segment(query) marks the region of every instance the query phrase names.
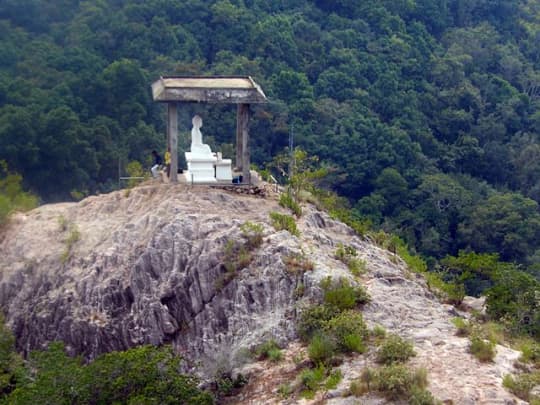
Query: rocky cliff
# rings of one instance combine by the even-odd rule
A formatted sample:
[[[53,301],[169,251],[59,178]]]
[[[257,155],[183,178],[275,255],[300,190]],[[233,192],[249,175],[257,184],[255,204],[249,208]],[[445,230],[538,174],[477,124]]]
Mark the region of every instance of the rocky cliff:
[[[467,352],[467,339],[456,337],[450,319],[457,314],[454,308],[440,303],[427,289],[422,277],[409,273],[399,258],[355,236],[349,228],[310,207],[298,222],[301,234],[298,238],[285,231],[276,232],[270,224],[269,212],[282,210],[275,199],[235,194],[212,188],[150,184],[133,189],[88,198],[78,203],[46,205],[26,214],[18,214],[1,234],[0,247],[0,303],[16,336],[19,349],[24,352],[46,346],[49,341],[63,340],[69,351],[91,358],[102,352],[124,349],[144,343],[158,344],[169,342],[203,375],[211,375],[219,369],[240,366],[245,350],[270,337],[285,344],[295,338],[295,322],[301,302],[317,299],[320,294],[319,281],[326,276],[351,278],[346,266],[333,257],[338,242],[354,246],[367,264],[368,273],[361,278],[373,300],[364,310],[364,317],[372,325],[378,324],[413,341],[418,354],[412,362],[427,368],[430,378],[430,389],[436,397],[458,404],[494,403],[513,403],[516,399],[501,387],[502,376],[511,371],[518,352],[500,347],[495,363],[481,364]],[[224,264],[228,243],[242,240],[242,226],[246,221],[263,225],[263,243],[251,251],[251,259],[231,274]],[[279,400],[275,391],[281,373],[256,366],[251,388],[239,403],[273,403]],[[348,401],[340,397],[349,381],[357,377],[369,358],[349,358],[341,367],[345,378],[328,400],[334,404]],[[307,273],[290,272],[284,258],[294,254],[307,255],[316,267]]]

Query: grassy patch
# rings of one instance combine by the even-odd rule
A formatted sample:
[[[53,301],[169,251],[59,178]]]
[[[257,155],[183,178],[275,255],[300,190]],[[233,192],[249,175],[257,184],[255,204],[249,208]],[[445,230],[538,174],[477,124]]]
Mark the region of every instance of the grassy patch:
[[[406,362],[411,357],[415,356],[413,345],[397,335],[389,335],[379,348],[377,352],[377,362],[387,365]]]
[[[531,339],[527,339],[522,342],[519,346],[522,353],[520,360],[527,363],[531,363],[535,365],[540,369],[540,342],[537,342]]]
[[[274,339],[270,339],[259,346],[255,349],[254,354],[258,360],[262,360],[267,359],[273,362],[278,362],[283,359],[282,353],[280,348]]]
[[[302,211],[301,207],[298,203],[293,197],[291,193],[287,192],[288,193],[283,193],[280,195],[279,204],[282,207],[290,209],[292,213],[298,217],[302,216]]]
[[[261,246],[263,241],[263,233],[264,229],[262,224],[257,224],[247,221],[241,225],[240,228],[242,235],[242,237],[246,240],[244,245],[247,250],[252,250],[257,248]]]
[[[255,224],[248,221],[240,226],[241,234],[244,241],[238,241],[231,239],[226,242],[223,253],[223,266],[226,272],[219,277],[215,282],[215,288],[219,291],[231,281],[236,276],[238,271],[243,269],[249,266],[253,260],[253,251],[260,247],[263,241],[263,226],[260,224]]]
[[[295,220],[292,216],[282,214],[275,212],[271,212],[270,215],[273,227],[278,231],[285,230],[295,236],[300,236],[300,233],[297,228]]]
[[[365,341],[368,336],[368,330],[361,313],[353,310],[349,310],[343,312],[327,321],[325,327],[327,331],[334,339],[337,347],[341,352],[346,353],[354,352],[363,353],[366,351]]]
[[[324,293],[324,302],[329,305],[334,306],[341,311],[355,308],[359,305],[369,302],[369,295],[363,287],[359,286],[352,286],[347,279],[341,278],[336,280],[328,277],[321,281],[321,287]]]
[[[471,353],[479,360],[483,362],[492,362],[496,354],[495,343],[484,339],[474,333],[470,338],[470,342],[469,349]]]
[[[452,318],[452,322],[457,329],[456,331],[456,335],[459,336],[468,336],[470,335],[472,331],[472,327],[471,323],[467,320],[459,317]]]
[[[300,380],[302,389],[301,393],[301,397],[308,399],[314,399],[315,393],[320,387],[326,376],[326,369],[321,363],[319,366],[313,369],[309,369],[303,370],[300,376]]]
[[[294,390],[294,389],[291,384],[287,383],[283,383],[285,384],[281,384],[278,388],[278,394],[283,398],[287,398],[291,396],[293,394]]]
[[[309,341],[312,336],[323,331],[328,321],[339,314],[339,310],[337,308],[326,305],[316,305],[305,309],[302,312],[299,320],[297,324],[297,330],[300,337],[305,341]]]
[[[333,357],[336,353],[336,346],[332,338],[326,334],[317,334],[312,338],[310,343],[308,347],[308,355],[311,361],[316,364],[328,364]]]
[[[358,276],[366,272],[366,264],[363,260],[358,258],[356,249],[352,246],[348,245],[344,245],[340,243],[337,248],[335,254],[336,259],[341,261],[346,264],[349,270],[353,275]]]
[[[391,365],[376,369],[369,369],[364,370],[359,380],[352,382],[349,389],[352,395],[361,396],[370,391],[377,391],[388,399],[393,401],[404,400],[411,404],[424,404],[429,405],[437,403],[429,391],[424,388],[427,386],[427,374],[425,369],[420,369],[412,370],[402,365]]]
[[[509,374],[504,376],[503,381],[503,386],[515,395],[520,398],[526,401],[532,402],[532,400],[540,401],[540,397],[535,397],[531,395],[531,391],[535,386],[540,384],[540,371],[537,371],[533,373],[526,373],[520,374],[515,377]]]
[[[385,329],[380,325],[375,325],[373,329],[369,332],[371,337],[375,342],[377,344],[381,343],[386,337],[387,333]]]

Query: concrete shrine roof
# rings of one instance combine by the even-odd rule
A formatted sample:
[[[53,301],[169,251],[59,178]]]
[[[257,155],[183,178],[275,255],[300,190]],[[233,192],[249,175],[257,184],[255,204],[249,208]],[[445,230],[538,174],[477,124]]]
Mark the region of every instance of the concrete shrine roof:
[[[152,84],[152,92],[154,101],[161,102],[193,102],[216,103],[233,103],[240,104],[263,103],[267,101],[266,97],[259,85],[249,76],[163,76]]]

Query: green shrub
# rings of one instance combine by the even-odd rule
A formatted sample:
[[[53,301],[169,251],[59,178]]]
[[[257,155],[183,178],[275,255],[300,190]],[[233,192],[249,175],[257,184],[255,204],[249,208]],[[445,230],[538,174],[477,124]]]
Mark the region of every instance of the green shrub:
[[[477,335],[472,335],[470,338],[470,344],[469,349],[472,354],[478,359],[483,362],[488,362],[493,360],[496,354],[495,343],[485,340]]]
[[[389,335],[377,351],[377,362],[388,365],[391,364],[404,362],[415,355],[413,345],[396,335]]]
[[[457,329],[456,334],[458,336],[468,336],[471,334],[472,330],[472,326],[469,321],[459,317],[456,317],[452,319],[452,323],[456,326]]]
[[[391,400],[409,399],[413,393],[419,390],[423,391],[427,385],[426,371],[422,369],[412,371],[402,365],[392,365],[383,367],[376,372],[373,387],[387,398]]]
[[[11,214],[16,211],[27,211],[35,208],[38,204],[38,198],[30,193],[23,191],[22,185],[23,179],[21,175],[9,172],[8,167],[5,161],[0,161],[0,226],[6,223]]]
[[[247,221],[239,227],[241,228],[242,235],[246,240],[245,245],[246,249],[251,250],[255,249],[261,246],[263,239],[263,233],[264,229],[262,225],[253,223],[249,221]]]
[[[85,198],[89,194],[87,190],[81,191],[77,190],[74,190],[70,191],[70,196],[76,201],[80,201]]]
[[[303,297],[305,293],[305,286],[303,283],[299,283],[296,287],[293,293],[294,299],[297,300]]]
[[[524,343],[519,347],[522,353],[520,360],[524,362],[530,362],[540,367],[540,343],[539,343],[533,341],[529,341]]]
[[[325,388],[326,390],[330,390],[335,389],[343,377],[341,372],[338,368],[337,370],[331,372],[325,383]]]
[[[377,245],[381,247],[386,247],[387,244],[392,236],[388,233],[382,230],[377,230],[379,231],[375,231],[369,232],[369,236],[373,242]]]
[[[324,302],[329,305],[334,306],[341,311],[354,308],[359,305],[369,302],[369,295],[363,287],[359,286],[355,287],[351,286],[348,280],[343,278],[339,279],[337,282],[328,277],[321,282],[321,287],[324,293]]]
[[[334,356],[336,352],[336,348],[334,343],[330,337],[324,334],[317,334],[312,338],[310,343],[308,347],[308,355],[311,361],[316,364],[322,363],[324,364],[329,362]]]
[[[238,271],[247,267],[251,264],[253,257],[250,251],[246,248],[246,244],[231,239],[226,242],[223,253],[223,267],[225,268],[226,272],[218,277],[214,283],[214,287],[218,292],[222,289],[231,281],[236,277]]]
[[[301,396],[308,398],[312,398],[315,391],[317,391],[324,380],[326,376],[326,370],[323,364],[319,364],[316,368],[303,370],[300,376],[300,381],[303,388],[305,389]]]
[[[219,396],[228,396],[233,395],[236,391],[242,387],[247,383],[247,379],[241,374],[238,374],[235,378],[228,372],[223,373],[217,375],[219,376],[215,379],[215,390]]]
[[[421,405],[434,405],[438,403],[433,397],[431,393],[425,389],[427,385],[427,372],[423,368],[411,370],[402,365],[393,365],[383,367],[379,369],[365,368],[358,380],[352,382],[349,389],[351,394],[357,396],[362,396],[371,391],[378,391],[388,399],[401,401],[406,399],[408,404]]]
[[[278,394],[283,398],[288,398],[294,391],[293,387],[288,383],[283,383],[285,384],[280,384],[280,386],[278,388]]]
[[[320,332],[325,328],[327,321],[336,316],[339,312],[337,308],[326,305],[317,305],[304,309],[301,314],[297,325],[297,330],[301,339],[305,341],[309,341],[311,337]]]
[[[360,397],[364,395],[369,392],[369,389],[365,383],[361,381],[356,380],[352,380],[349,386],[349,393],[354,396],[356,397]]]
[[[526,401],[530,401],[531,399],[530,391],[537,385],[540,384],[540,371],[533,373],[526,373],[520,374],[515,377],[509,374],[505,375],[503,379],[503,386],[515,395],[520,398]]]
[[[459,306],[462,302],[465,296],[465,288],[463,284],[458,282],[445,282],[441,277],[440,273],[429,272],[424,274],[425,277],[428,284],[428,288],[436,293],[446,302],[452,305]]]
[[[393,400],[404,399],[408,397],[412,389],[413,383],[413,375],[407,367],[400,365],[393,365],[384,367],[378,370],[375,381],[375,385],[378,391],[382,393],[386,398]]]
[[[302,210],[299,204],[294,199],[291,193],[287,192],[288,193],[283,193],[280,195],[279,204],[282,207],[290,209],[292,213],[298,217],[302,216]]]
[[[283,357],[281,349],[277,348],[275,348],[270,350],[269,350],[267,356],[268,354],[268,359],[273,362],[277,362],[281,361]]]
[[[133,177],[128,180],[127,187],[130,188],[134,187],[139,184],[143,181],[148,178],[149,174],[145,171],[141,163],[137,161],[132,161],[127,164],[126,171],[129,177]],[[134,178],[138,176],[140,178]]]
[[[386,336],[386,330],[380,325],[375,325],[370,334],[376,341],[379,341],[385,338]]]
[[[282,214],[275,212],[271,212],[270,215],[273,227],[278,231],[282,230],[286,230],[291,234],[295,236],[300,236],[300,233],[297,228],[295,220],[292,216]]]
[[[433,397],[432,393],[424,388],[420,388],[415,386],[413,386],[410,391],[408,399],[408,405],[435,405],[439,402]]]
[[[199,382],[196,378],[180,373],[181,358],[175,354],[170,347],[141,346],[122,352],[112,352],[100,356],[88,365],[84,365],[81,358],[73,358],[65,354],[63,344],[56,341],[45,351],[31,353],[27,365],[31,378],[26,379],[7,399],[6,403],[15,404],[111,404],[115,403],[130,404],[138,403],[151,404],[189,404],[208,405],[213,403],[213,397],[197,387]]]
[[[350,259],[357,256],[357,252],[355,248],[352,246],[339,243],[335,253],[336,260],[337,259],[345,263]]]
[[[367,391],[369,391],[373,389],[377,379],[377,371],[374,369],[368,367],[363,370],[360,377],[360,381],[365,384]]]
[[[360,335],[356,334],[348,334],[350,335],[345,335],[340,343],[341,345],[341,351],[346,352],[350,352],[363,353],[367,350],[363,339]]]
[[[343,352],[354,352],[363,353],[366,349],[364,342],[368,335],[368,330],[361,313],[351,310],[345,311],[327,321],[325,327],[329,335],[334,338],[338,349]]]
[[[15,345],[15,338],[10,328],[5,325],[4,316],[0,311],[0,403],[4,403],[5,396],[14,390],[19,385],[27,379],[27,373],[24,367],[23,358],[17,353]]]
[[[350,272],[357,277],[367,272],[366,262],[364,260],[356,258],[352,258],[348,261],[347,265]]]
[[[282,359],[282,355],[281,350],[279,346],[275,340],[271,339],[258,346],[254,351],[254,354],[257,359],[260,360],[268,359],[274,362],[278,362]]]
[[[353,275],[358,276],[366,272],[366,263],[362,260],[357,257],[357,253],[356,249],[352,246],[339,243],[335,253],[335,257],[346,265]]]
[[[59,215],[57,219],[58,224],[59,226],[59,230],[60,232],[64,232],[68,229],[69,225],[69,221],[62,215]]]

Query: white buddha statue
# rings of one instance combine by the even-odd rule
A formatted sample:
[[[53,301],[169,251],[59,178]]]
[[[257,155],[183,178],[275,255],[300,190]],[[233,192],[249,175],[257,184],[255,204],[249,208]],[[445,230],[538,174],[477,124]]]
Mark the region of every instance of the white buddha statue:
[[[192,156],[212,156],[212,153],[210,147],[202,142],[202,134],[200,130],[202,126],[202,119],[199,115],[195,115],[192,120],[193,127],[191,131],[191,150]]]

